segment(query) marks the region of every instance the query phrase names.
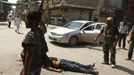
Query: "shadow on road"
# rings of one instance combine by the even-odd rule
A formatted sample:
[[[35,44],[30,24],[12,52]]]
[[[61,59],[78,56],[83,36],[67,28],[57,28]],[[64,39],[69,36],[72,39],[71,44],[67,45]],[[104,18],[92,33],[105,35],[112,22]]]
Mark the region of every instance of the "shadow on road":
[[[102,49],[93,47],[89,47],[87,48],[92,49],[98,51],[102,51]]]
[[[1,26],[8,25],[8,23],[0,23]]]
[[[102,47],[102,45],[90,44],[92,43],[88,44],[90,43],[79,43],[78,45],[74,46],[70,46],[67,44],[63,44],[52,41],[49,42],[52,43],[52,44],[60,47],[69,48],[85,48],[92,49],[100,51],[103,51],[100,49],[95,47]]]
[[[131,61],[134,63],[134,60]]]
[[[117,48],[115,49],[120,51],[121,50],[128,51],[130,49],[127,49]]]
[[[104,44],[98,44],[100,45],[88,43],[81,43],[75,46],[70,46],[67,44],[63,44],[52,41],[49,42],[52,44],[60,47],[67,48],[88,48],[89,50],[93,49],[91,50],[102,51],[103,45]],[[116,50],[124,50],[122,49],[116,48]],[[127,51],[126,49],[125,51]]]
[[[17,33],[22,35],[24,34],[22,33]]]
[[[134,71],[130,69],[120,65],[119,66],[118,64],[116,69],[129,73],[130,75],[134,75]]]
[[[75,46],[71,46],[67,44],[63,44],[52,41],[49,42],[52,44],[60,47],[67,48],[85,48],[86,46],[86,44],[79,44]]]

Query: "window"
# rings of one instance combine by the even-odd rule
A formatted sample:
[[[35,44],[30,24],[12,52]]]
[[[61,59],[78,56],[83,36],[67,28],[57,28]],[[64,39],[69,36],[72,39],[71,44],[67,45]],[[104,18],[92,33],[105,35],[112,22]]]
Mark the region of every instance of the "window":
[[[97,24],[96,27],[96,29],[101,29],[102,25],[103,24]]]
[[[76,22],[69,22],[71,23],[67,23],[64,27],[71,29],[79,30],[80,28],[83,24],[84,23]]]
[[[85,28],[86,27],[92,23],[93,22],[89,22],[85,24],[81,29]]]
[[[90,26],[84,29],[84,30],[88,30],[93,31],[94,29],[94,25],[92,26]]]
[[[61,1],[62,0],[53,0],[53,4],[59,4]]]

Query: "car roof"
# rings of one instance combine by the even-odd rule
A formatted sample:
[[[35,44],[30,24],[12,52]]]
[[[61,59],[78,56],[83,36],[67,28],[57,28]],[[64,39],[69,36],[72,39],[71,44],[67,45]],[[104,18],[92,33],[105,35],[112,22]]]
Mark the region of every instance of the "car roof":
[[[104,22],[93,22],[95,23],[91,23],[94,24],[107,24]]]
[[[72,22],[76,22],[85,23],[83,24],[90,22],[94,22],[92,21],[81,20],[77,20],[76,21],[72,21]]]

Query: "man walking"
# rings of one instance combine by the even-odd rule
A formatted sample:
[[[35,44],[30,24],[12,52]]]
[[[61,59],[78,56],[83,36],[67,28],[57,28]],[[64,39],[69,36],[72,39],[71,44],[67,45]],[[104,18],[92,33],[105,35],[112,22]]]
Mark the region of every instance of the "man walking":
[[[100,35],[104,32],[104,41],[103,48],[104,58],[104,62],[101,64],[109,64],[109,50],[111,55],[110,59],[111,67],[114,68],[115,68],[116,61],[115,61],[116,47],[116,43],[117,45],[119,31],[118,31],[117,27],[114,26],[112,22],[113,22],[113,18],[112,17],[108,17],[107,20],[107,26],[106,27],[102,29],[101,34],[100,32],[94,40],[96,41]]]
[[[20,33],[19,28],[20,28],[20,24],[22,24],[21,21],[20,17],[18,15],[15,19],[14,24],[16,25],[16,29],[15,32],[19,34]]]
[[[8,24],[9,22],[8,27],[11,28],[10,25],[11,27],[11,15],[9,15],[8,18]]]
[[[129,34],[128,44],[129,42],[130,44],[128,55],[128,58],[126,59],[131,60],[132,58],[134,46],[134,26],[133,26]]]
[[[128,21],[126,17],[125,16],[123,22],[120,22],[119,29],[119,40],[118,45],[120,49],[122,44],[122,48],[125,49],[127,48],[125,48],[126,44],[126,38],[128,34],[128,31],[129,25]],[[122,41],[123,41],[123,42],[122,43]]]

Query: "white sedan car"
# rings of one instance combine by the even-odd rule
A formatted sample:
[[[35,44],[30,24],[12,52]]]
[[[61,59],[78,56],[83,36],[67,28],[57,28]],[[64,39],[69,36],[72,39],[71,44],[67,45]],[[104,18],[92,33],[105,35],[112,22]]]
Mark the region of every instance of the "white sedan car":
[[[95,42],[93,39],[95,38],[98,33],[100,33],[100,31],[106,24],[102,22],[97,22],[93,23],[92,21],[84,21],[78,20],[80,21],[73,21],[68,23],[64,26],[62,27],[58,27],[54,29],[50,30],[50,32],[48,34],[49,38],[54,41],[59,43],[63,43],[68,44],[71,46],[75,45],[81,42],[94,43],[99,44],[97,43],[104,41],[100,38],[101,39],[97,39],[99,40]]]

